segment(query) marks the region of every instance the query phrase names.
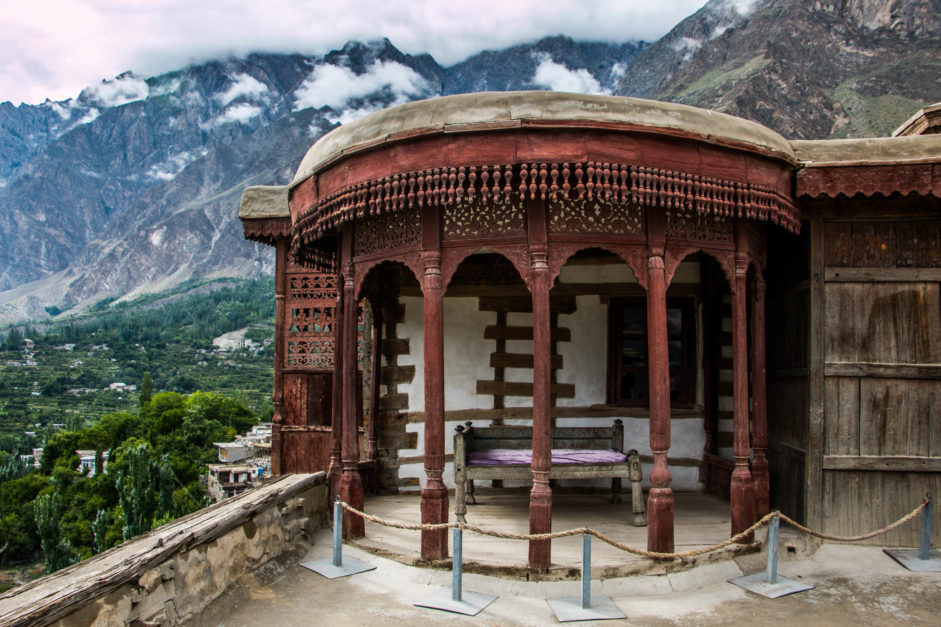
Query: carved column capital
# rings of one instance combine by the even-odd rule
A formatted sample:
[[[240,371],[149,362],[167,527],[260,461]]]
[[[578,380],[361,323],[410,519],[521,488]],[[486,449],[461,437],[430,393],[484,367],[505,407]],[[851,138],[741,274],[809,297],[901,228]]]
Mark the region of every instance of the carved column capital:
[[[648,258],[647,268],[651,270],[665,270],[665,265],[663,256],[659,255],[651,255]]]
[[[548,271],[549,268],[548,263],[548,251],[540,250],[534,250],[530,252],[531,269],[535,271],[542,270]]]

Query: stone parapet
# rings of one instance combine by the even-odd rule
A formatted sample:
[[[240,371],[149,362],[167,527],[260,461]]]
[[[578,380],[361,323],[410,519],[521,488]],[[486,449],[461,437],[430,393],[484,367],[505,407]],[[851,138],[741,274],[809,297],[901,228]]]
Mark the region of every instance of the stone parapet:
[[[167,524],[92,558],[13,590],[0,597],[0,625],[65,625],[84,624],[107,625],[175,625],[195,615],[244,575],[257,569],[285,553],[302,547],[327,520],[327,493],[324,473],[290,475]]]

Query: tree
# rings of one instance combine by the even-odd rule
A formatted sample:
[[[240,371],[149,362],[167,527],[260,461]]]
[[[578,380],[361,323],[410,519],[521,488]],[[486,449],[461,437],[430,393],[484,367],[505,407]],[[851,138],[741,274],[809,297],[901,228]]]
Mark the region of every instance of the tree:
[[[72,548],[68,540],[63,540],[61,534],[60,520],[61,512],[61,500],[58,490],[54,490],[51,494],[47,493],[38,497],[34,503],[34,516],[45,558],[46,569],[49,574],[75,562],[72,553]]]
[[[110,522],[110,517],[105,509],[99,509],[93,523],[93,528],[95,543],[96,553],[100,553],[108,548],[106,538],[107,533]]]
[[[151,375],[149,371],[145,371],[142,378],[140,392],[139,402],[142,407],[151,401],[153,394],[153,383]]]
[[[124,539],[126,540],[151,530],[157,507],[156,490],[156,476],[159,471],[152,459],[151,448],[146,442],[142,442],[127,451],[128,469],[119,471],[117,482],[117,488],[121,504],[125,514]]]

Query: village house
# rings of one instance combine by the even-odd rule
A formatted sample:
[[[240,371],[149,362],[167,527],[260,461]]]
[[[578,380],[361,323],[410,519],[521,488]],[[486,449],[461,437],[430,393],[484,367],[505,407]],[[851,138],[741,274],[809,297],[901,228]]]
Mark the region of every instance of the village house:
[[[555,433],[576,426],[623,429],[624,448],[638,450],[643,467],[649,550],[669,552],[674,548],[675,491],[703,491],[728,501],[733,535],[774,507],[829,534],[855,534],[880,527],[912,509],[925,492],[941,493],[941,194],[941,137],[924,134],[874,139],[790,140],[754,122],[680,105],[625,98],[542,92],[468,94],[415,102],[371,114],[334,130],[312,146],[288,186],[247,188],[239,211],[246,237],[276,248],[275,413],[270,456],[274,474],[328,470],[333,493],[360,508],[368,491],[421,491],[421,521],[444,522],[461,513],[467,484],[455,484],[453,436],[498,427],[528,436],[530,532],[551,530],[553,497],[575,480],[552,480]],[[436,560],[448,554],[444,530],[422,532],[422,557]],[[532,541],[529,565],[544,569],[550,562],[550,542]],[[916,545],[917,528],[912,523],[884,540],[890,544]],[[346,519],[346,536],[362,535],[362,519]],[[937,127],[916,117],[907,125],[922,134]]]
[[[75,453],[79,459],[79,465],[75,470],[90,477],[96,475],[97,471],[97,462],[99,454],[96,450],[76,450]],[[101,471],[106,473],[110,452],[108,451],[102,451],[100,455],[101,461]]]

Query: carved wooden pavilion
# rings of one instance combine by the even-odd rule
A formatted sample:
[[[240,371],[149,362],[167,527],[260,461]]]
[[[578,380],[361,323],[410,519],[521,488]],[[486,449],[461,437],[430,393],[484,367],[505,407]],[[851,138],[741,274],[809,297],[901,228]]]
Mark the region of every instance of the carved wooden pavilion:
[[[733,535],[775,506],[829,532],[854,532],[880,526],[915,506],[908,498],[927,487],[941,493],[941,420],[933,409],[941,400],[941,201],[941,137],[916,137],[831,141],[790,141],[756,123],[696,108],[634,99],[539,92],[469,94],[416,102],[380,111],[334,130],[311,147],[290,186],[246,189],[240,213],[246,236],[277,248],[273,460],[275,473],[329,470],[336,494],[362,507],[364,488],[387,491],[421,489],[421,520],[430,523],[448,520],[450,427],[464,422],[533,425],[530,531],[551,530],[550,429],[557,425],[625,423],[626,446],[641,449],[649,480],[648,549],[673,550],[674,489],[706,490],[730,499]],[[446,534],[424,532],[421,555],[431,559],[447,556]],[[545,569],[551,560],[549,542],[532,542],[529,565]],[[864,515],[864,489],[884,505],[895,504]],[[362,535],[362,520],[346,518],[347,535]],[[894,542],[908,543],[904,529]]]

